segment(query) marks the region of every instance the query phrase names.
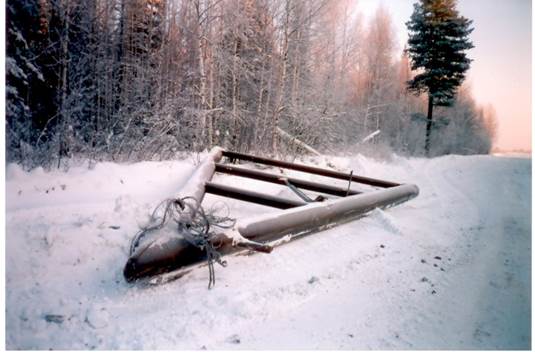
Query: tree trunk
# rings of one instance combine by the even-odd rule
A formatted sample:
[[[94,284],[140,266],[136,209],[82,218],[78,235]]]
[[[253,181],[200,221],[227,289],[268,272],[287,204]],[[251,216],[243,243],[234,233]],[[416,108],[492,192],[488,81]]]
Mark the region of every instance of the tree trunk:
[[[432,125],[433,109],[433,99],[432,95],[429,95],[428,102],[428,109],[427,122],[426,129],[425,148],[425,152],[427,157],[429,157],[430,141],[431,129]]]
[[[68,0],[63,4],[64,8],[63,18],[64,26],[61,42],[62,50],[62,59],[61,96],[61,105],[60,109],[61,122],[59,134],[58,164],[57,167],[59,168],[61,164],[61,158],[68,155],[68,134],[67,130],[69,126],[67,110],[67,80],[69,60],[68,55],[69,26],[70,22],[69,15],[69,2]]]
[[[237,96],[239,91],[238,72],[237,74],[238,67],[239,49],[239,38],[235,38],[234,53],[232,69],[232,132],[231,147],[235,149],[237,147],[238,137],[238,114],[237,110],[238,98]]]
[[[289,30],[290,4],[291,0],[286,0],[286,19],[284,25],[284,33],[282,49],[282,66],[279,84],[278,93],[278,102],[275,107],[273,115],[272,134],[272,151],[276,156],[278,152],[278,137],[277,128],[279,123],[280,113],[283,110],[284,94],[287,72],[288,53],[289,41]]]
[[[254,118],[253,139],[254,145],[258,148],[259,139],[258,138],[258,133],[260,121],[260,117],[262,110],[262,106],[264,93],[265,71],[266,61],[267,57],[262,60],[261,75],[259,87],[259,92],[257,104],[257,108],[256,115]]]
[[[209,131],[210,125],[207,120],[208,116],[207,110],[212,107],[208,107],[205,61],[206,48],[204,44],[205,39],[203,37],[202,18],[200,6],[200,2],[196,0],[195,6],[197,19],[196,28],[196,47],[198,59],[198,65],[200,85],[199,93],[201,100],[200,104],[201,116],[201,136],[202,140],[201,143],[206,144],[210,147],[211,145],[211,131]],[[209,3],[205,6],[209,7]]]

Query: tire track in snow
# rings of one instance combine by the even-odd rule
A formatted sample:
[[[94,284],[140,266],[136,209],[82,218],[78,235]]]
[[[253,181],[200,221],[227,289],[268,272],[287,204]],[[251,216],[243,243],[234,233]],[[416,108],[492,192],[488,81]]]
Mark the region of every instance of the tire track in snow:
[[[510,180],[513,171],[507,163],[494,164],[489,160],[482,160],[480,166],[491,169],[476,174],[470,170],[470,162],[460,158],[456,163],[457,167],[452,169],[450,164],[445,164],[438,168],[435,175],[427,174],[435,189],[440,187],[445,199],[440,204],[444,216],[448,218],[453,216],[456,229],[452,229],[451,235],[457,240],[452,243],[455,253],[453,264],[442,282],[444,294],[439,305],[427,308],[437,316],[447,316],[450,324],[456,325],[458,336],[453,336],[463,348],[506,348],[526,346],[526,327],[530,324],[524,320],[523,333],[513,333],[508,326],[517,326],[513,318],[499,307],[507,304],[512,307],[518,306],[513,297],[489,287],[489,281],[504,269],[498,260],[500,251],[504,246],[503,231],[498,230],[503,227],[503,221],[509,216],[507,208],[497,206],[493,199],[505,199],[518,193],[518,190],[505,189],[499,186]],[[458,214],[451,213],[448,208],[459,204],[463,205]],[[489,197],[488,189],[493,189],[492,196]],[[482,174],[488,175],[488,179],[480,178]],[[525,186],[520,191],[525,192]]]

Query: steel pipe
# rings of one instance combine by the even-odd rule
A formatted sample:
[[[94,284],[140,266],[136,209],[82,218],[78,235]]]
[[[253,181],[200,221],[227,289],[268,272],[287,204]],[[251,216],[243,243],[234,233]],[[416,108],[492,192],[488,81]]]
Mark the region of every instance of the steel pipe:
[[[304,205],[308,203],[299,200],[295,200],[278,197],[241,189],[225,185],[218,184],[206,181],[205,188],[206,193],[227,197],[244,201],[267,206],[283,209],[288,209]]]
[[[238,221],[234,228],[242,236],[253,241],[271,241],[287,234],[296,234],[313,231],[329,225],[338,225],[341,221],[345,222],[364,215],[375,208],[387,208],[404,202],[417,196],[419,192],[417,185],[405,184],[399,186],[365,193],[344,198],[317,203],[310,203],[305,206],[281,212],[270,213],[263,216],[247,220]]]
[[[234,166],[218,163],[216,163],[215,170],[217,172],[264,181],[282,185],[286,185],[285,179],[296,187],[312,191],[343,197],[362,193],[354,190],[349,189],[349,191],[346,189],[338,187],[326,185],[320,183],[287,177],[282,175],[278,175]]]
[[[357,176],[331,170],[293,163],[277,160],[259,157],[251,155],[228,151],[223,151],[223,156],[233,159],[249,161],[261,164],[279,167],[328,177],[345,180],[365,184],[373,186],[386,188],[398,186],[401,184],[362,176]]]

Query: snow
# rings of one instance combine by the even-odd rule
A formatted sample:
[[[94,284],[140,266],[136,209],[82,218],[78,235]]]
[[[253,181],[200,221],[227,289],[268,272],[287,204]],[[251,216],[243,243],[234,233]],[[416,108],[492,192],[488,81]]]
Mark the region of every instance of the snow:
[[[6,71],[16,77],[25,80],[27,79],[27,76],[24,72],[17,64],[15,59],[8,57],[6,57]]]
[[[321,156],[306,161],[321,166],[328,164],[366,176],[419,185],[420,196],[387,211],[375,210],[367,217],[278,246],[269,254],[227,256],[228,267],[216,266],[216,287],[208,291],[208,268],[198,267],[180,279],[158,286],[129,285],[121,277],[131,239],[159,202],[176,194],[195,168],[189,161],[147,162],[131,164],[98,163],[92,170],[84,166],[73,167],[67,172],[37,169],[26,173],[17,165],[6,166],[6,348],[11,349],[439,349],[530,349],[531,333],[531,159],[488,156],[447,156],[433,159],[395,158],[385,163],[358,155],[348,158]],[[215,175],[214,181],[252,189],[261,184],[263,192],[289,197],[297,197],[285,187],[229,176]],[[278,210],[226,199],[232,215],[243,219]],[[288,171],[289,176],[319,181],[323,178]],[[209,207],[222,198],[207,195],[203,204]],[[367,186],[352,184],[352,188],[370,190]],[[333,183],[344,187],[342,180]]]

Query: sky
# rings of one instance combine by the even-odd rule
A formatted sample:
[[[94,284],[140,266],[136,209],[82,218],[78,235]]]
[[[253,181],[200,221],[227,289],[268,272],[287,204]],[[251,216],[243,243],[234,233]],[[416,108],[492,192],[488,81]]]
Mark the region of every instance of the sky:
[[[468,55],[473,61],[467,79],[472,89],[475,100],[481,106],[492,104],[496,111],[498,122],[498,135],[494,147],[503,150],[525,149],[531,151],[531,18],[532,12],[530,0],[458,0],[458,9],[461,15],[473,20],[474,30],[470,36],[476,48],[469,51]],[[382,4],[390,13],[399,41],[399,48],[402,49],[407,40],[407,32],[405,24],[410,18],[415,0],[358,0],[357,9],[368,18]]]

